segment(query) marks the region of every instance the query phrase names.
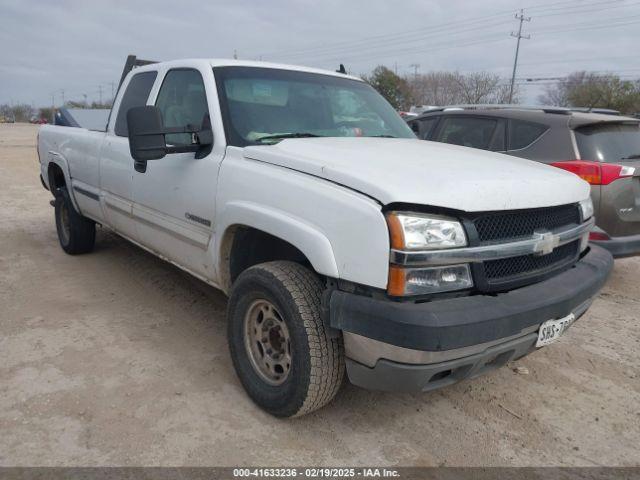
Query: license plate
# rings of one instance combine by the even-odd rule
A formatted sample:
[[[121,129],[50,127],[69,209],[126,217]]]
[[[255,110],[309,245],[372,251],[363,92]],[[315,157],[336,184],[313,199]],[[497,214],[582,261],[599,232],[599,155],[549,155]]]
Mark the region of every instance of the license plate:
[[[538,339],[535,347],[540,347],[548,345],[554,342],[565,332],[575,319],[575,315],[573,313],[560,319],[552,320],[547,321],[541,324],[538,334]]]

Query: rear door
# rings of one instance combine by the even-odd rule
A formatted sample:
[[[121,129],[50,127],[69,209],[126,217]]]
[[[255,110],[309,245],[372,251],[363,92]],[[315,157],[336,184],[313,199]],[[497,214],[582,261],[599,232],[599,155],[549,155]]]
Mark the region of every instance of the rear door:
[[[581,160],[589,160],[603,163],[603,171],[607,171],[606,177],[615,179],[608,184],[600,186],[600,197],[599,208],[596,212],[597,225],[611,236],[622,236],[640,234],[640,129],[637,123],[610,122],[575,127],[573,132]]]
[[[123,94],[119,97],[114,106],[115,117],[111,118],[107,134],[100,153],[100,186],[103,211],[108,224],[115,230],[123,235],[132,239],[138,239],[136,225],[132,215],[134,161],[130,153],[128,138],[128,131],[126,115],[130,108],[146,104],[158,73],[157,71],[145,71],[131,76],[128,82],[123,84]]]

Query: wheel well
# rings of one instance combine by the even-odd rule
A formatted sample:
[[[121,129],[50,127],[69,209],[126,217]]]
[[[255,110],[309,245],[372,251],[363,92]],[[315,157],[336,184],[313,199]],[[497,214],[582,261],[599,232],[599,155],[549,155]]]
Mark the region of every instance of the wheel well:
[[[66,183],[65,179],[64,174],[60,166],[54,163],[50,163],[48,167],[48,174],[50,191],[55,192],[57,188],[64,187]]]
[[[261,263],[278,260],[287,260],[296,262],[310,267],[311,263],[300,250],[288,242],[265,232],[251,227],[237,226],[232,228],[223,244],[223,250],[227,249],[223,254],[224,262],[227,268],[226,275],[222,275],[228,289],[241,273],[252,266]]]

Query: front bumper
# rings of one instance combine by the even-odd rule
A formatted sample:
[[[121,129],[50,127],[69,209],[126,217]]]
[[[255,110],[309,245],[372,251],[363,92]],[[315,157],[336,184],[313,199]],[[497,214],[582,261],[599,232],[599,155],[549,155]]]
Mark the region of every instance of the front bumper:
[[[526,354],[534,348],[539,325],[547,320],[563,317],[573,312],[579,318],[606,281],[614,264],[610,253],[594,245],[574,267],[547,280],[502,294],[469,296],[422,303],[406,303],[375,299],[339,291],[333,293],[330,300],[330,321],[332,327],[343,330],[347,359],[347,372],[352,383],[371,389],[402,391],[430,390],[462,379],[476,376]]]
[[[640,255],[640,235],[628,235],[630,236],[612,237],[608,240],[591,240],[590,243],[601,247],[607,250],[612,254],[614,258],[621,258]]]

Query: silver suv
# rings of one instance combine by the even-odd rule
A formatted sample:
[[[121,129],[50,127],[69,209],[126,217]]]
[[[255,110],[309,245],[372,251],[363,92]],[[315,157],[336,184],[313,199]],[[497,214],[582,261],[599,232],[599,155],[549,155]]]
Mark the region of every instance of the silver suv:
[[[591,242],[605,247],[616,257],[640,255],[640,119],[617,115],[612,111],[606,114],[560,108],[482,105],[438,107],[407,122],[419,138],[429,140],[500,152],[550,164],[577,174],[591,184],[597,225],[590,237]]]

